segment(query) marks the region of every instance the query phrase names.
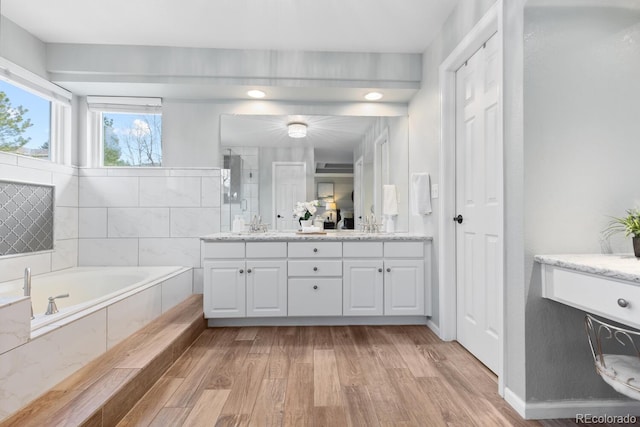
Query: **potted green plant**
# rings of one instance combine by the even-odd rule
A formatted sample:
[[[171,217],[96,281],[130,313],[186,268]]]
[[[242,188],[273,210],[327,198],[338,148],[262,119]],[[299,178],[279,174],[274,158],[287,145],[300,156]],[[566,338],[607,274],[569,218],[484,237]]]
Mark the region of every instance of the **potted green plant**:
[[[640,259],[640,210],[636,209],[629,209],[626,216],[622,217],[613,217],[605,231],[605,236],[608,237],[614,234],[623,232],[627,237],[631,235],[633,236],[632,238],[635,256]]]

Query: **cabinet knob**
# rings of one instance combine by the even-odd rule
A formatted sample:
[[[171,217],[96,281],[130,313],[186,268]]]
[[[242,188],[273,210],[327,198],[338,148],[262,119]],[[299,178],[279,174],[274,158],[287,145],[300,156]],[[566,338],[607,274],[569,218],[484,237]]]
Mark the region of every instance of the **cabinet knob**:
[[[318,288],[317,284],[316,286],[315,284],[313,287],[314,290],[317,290]]]
[[[253,271],[251,269],[247,269],[247,273],[251,273]]]
[[[317,247],[316,249],[315,247],[313,250],[314,253],[317,253],[318,251]]]
[[[378,272],[383,272],[383,269],[382,268],[378,268]]]
[[[244,272],[243,268],[242,270],[241,268],[239,271],[240,274],[243,274]]]
[[[318,267],[314,267],[313,270],[314,271],[318,271]]]
[[[629,302],[626,300],[622,298],[619,298],[617,301],[618,305],[623,308],[625,308],[629,306]]]
[[[391,268],[387,268],[386,270],[387,272],[391,272]]]

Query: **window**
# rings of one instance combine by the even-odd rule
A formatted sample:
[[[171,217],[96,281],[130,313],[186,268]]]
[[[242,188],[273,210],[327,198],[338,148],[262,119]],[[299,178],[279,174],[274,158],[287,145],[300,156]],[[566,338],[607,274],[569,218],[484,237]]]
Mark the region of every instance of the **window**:
[[[51,140],[51,102],[29,91],[25,90],[6,81],[0,80],[0,151],[8,152],[35,157],[49,159],[49,151]]]
[[[0,152],[7,152],[40,158],[63,164],[72,164],[71,132],[71,107],[72,93],[17,65],[0,57]]]
[[[94,114],[94,121],[99,120],[100,133],[98,133],[100,140],[101,164],[108,167],[119,166],[138,166],[149,167],[162,166],[162,127],[161,104],[159,99],[151,98],[124,98],[102,97],[87,97],[89,108]]]

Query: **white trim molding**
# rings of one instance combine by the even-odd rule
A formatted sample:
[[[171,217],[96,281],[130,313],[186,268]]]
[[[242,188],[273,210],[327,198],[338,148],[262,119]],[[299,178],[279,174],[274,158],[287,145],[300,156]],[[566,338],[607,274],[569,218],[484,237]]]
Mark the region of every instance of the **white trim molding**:
[[[498,124],[499,133],[498,149],[502,159],[503,141],[503,56],[502,24],[503,0],[497,0],[496,2],[442,63],[439,68],[441,99],[441,130],[440,153],[440,204],[441,208],[438,227],[440,239],[438,272],[439,286],[440,338],[447,341],[456,339],[457,330],[456,289],[456,230],[452,219],[456,214],[456,172],[455,168],[456,108],[456,71],[490,38],[495,34],[499,46],[498,63],[499,74],[497,78],[500,82]],[[498,372],[499,394],[503,394],[505,382],[503,376],[505,372],[504,317],[504,270],[500,276],[502,280],[499,286],[499,355]],[[503,187],[503,171],[499,175],[499,187]],[[499,223],[504,224],[504,215],[502,211]],[[500,169],[504,170],[503,162]]]
[[[629,400],[565,400],[557,401],[525,402],[509,388],[505,388],[504,398],[523,419],[571,419],[575,421],[577,416],[602,416],[623,417],[627,415],[633,415],[640,420],[640,402]]]

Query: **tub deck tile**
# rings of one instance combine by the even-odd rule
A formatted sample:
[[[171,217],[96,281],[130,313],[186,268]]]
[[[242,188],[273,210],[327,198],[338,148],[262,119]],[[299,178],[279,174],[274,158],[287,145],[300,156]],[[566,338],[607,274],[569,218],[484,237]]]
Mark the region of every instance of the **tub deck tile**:
[[[202,310],[202,295],[192,295],[188,299],[174,307],[158,318],[67,378],[9,418],[0,423],[0,427],[11,426],[24,427],[50,425],[114,426],[120,422],[134,405],[142,398],[207,327]],[[184,420],[190,411],[180,408],[157,408],[153,410],[156,421]],[[168,380],[172,385],[172,391],[179,387],[183,380],[173,378]],[[165,391],[167,400],[172,393]]]

